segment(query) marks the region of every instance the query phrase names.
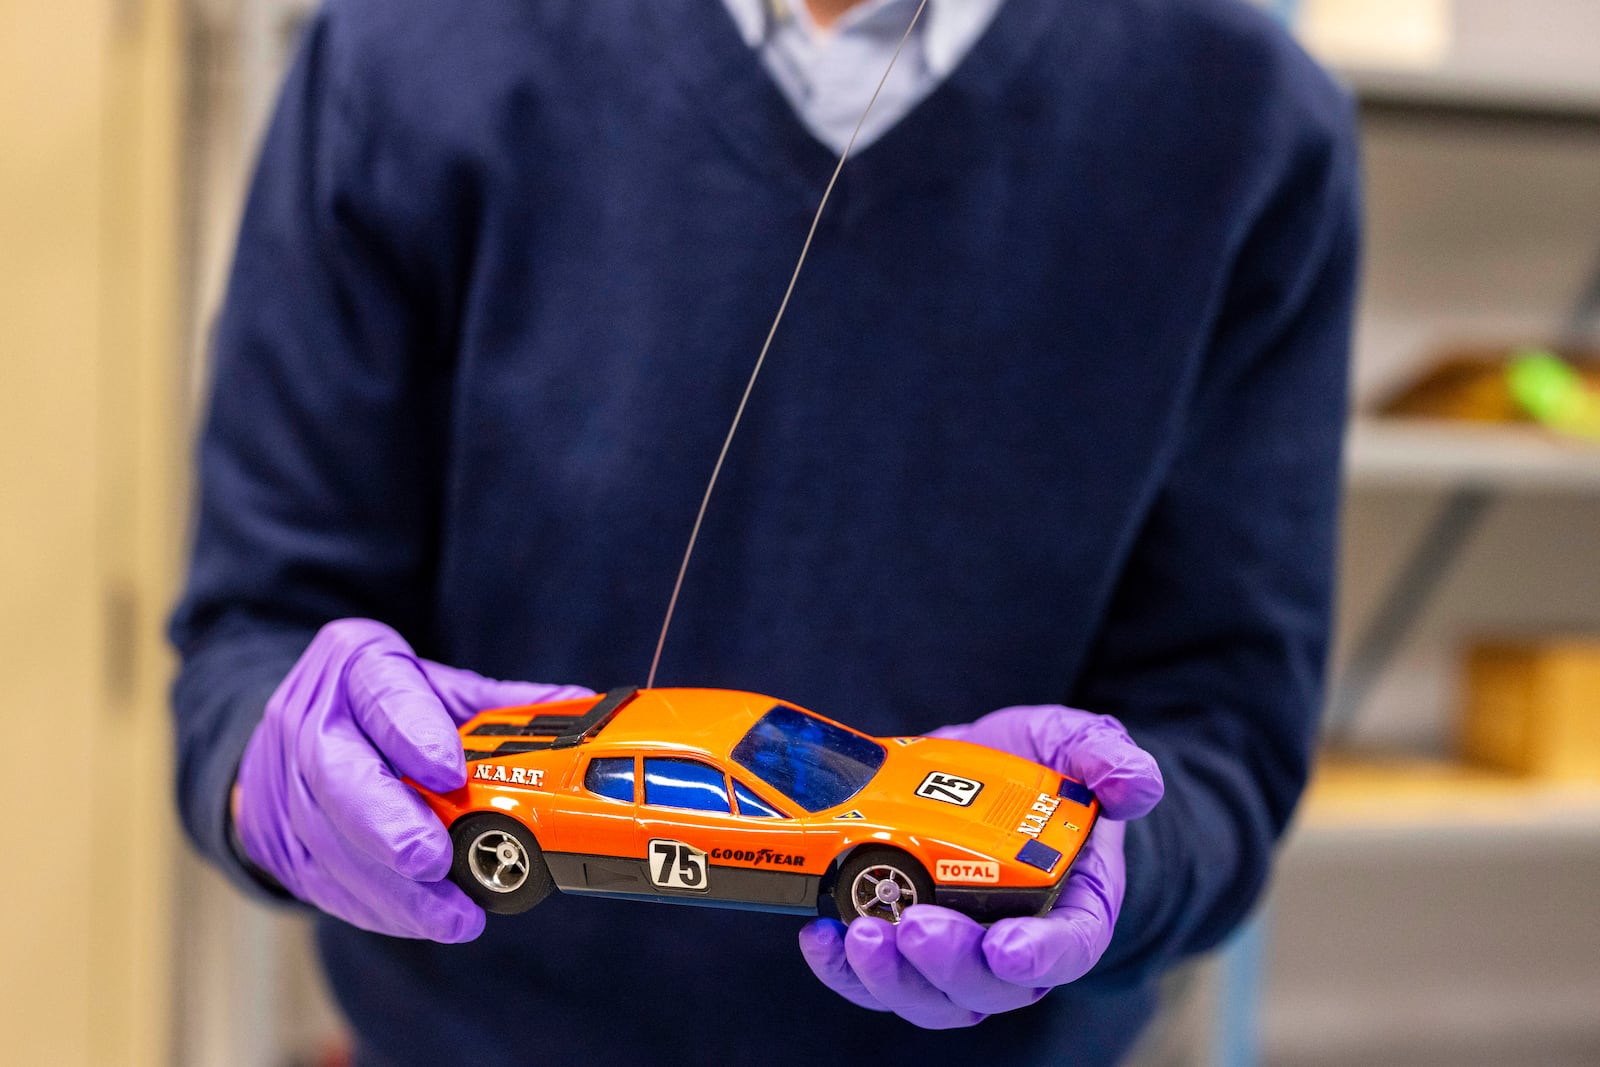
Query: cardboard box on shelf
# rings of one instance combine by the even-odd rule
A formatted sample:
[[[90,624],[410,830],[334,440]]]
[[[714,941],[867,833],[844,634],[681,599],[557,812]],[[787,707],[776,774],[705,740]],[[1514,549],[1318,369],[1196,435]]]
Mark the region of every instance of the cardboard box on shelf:
[[[1467,760],[1525,775],[1551,779],[1600,781],[1600,635],[1511,642],[1484,642],[1473,648],[1468,657],[1466,707],[1462,733],[1462,752]]]

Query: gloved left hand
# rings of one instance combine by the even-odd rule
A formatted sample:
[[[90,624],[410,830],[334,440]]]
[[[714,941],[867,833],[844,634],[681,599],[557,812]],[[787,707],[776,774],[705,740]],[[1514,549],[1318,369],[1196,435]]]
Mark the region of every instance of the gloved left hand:
[[[1137,746],[1116,719],[1054,705],[1004,708],[969,724],[939,728],[932,735],[977,743],[1029,758],[1085,782],[1101,800],[1102,814],[1071,869],[1060,897],[1046,916],[1003,919],[987,928],[959,912],[932,905],[911,906],[897,926],[879,918],[858,918],[847,928],[837,920],[819,919],[800,931],[801,952],[823,984],[859,1006],[894,1013],[923,1028],[942,1029],[975,1025],[989,1015],[1033,1004],[1055,986],[1078,980],[1092,968],[1109,945],[1125,890],[1124,821],[1147,815],[1163,795],[1163,779],[1153,757]]]
[[[243,755],[233,798],[233,815],[244,857],[295,896],[357,927],[382,934],[452,943],[472,940],[483,930],[484,912],[446,878],[454,855],[449,831],[401,775],[441,792],[463,786],[468,772],[457,727],[484,708],[546,702],[592,695],[586,688],[496,680],[420,658],[397,632],[377,620],[350,617],[325,624],[272,695]]]

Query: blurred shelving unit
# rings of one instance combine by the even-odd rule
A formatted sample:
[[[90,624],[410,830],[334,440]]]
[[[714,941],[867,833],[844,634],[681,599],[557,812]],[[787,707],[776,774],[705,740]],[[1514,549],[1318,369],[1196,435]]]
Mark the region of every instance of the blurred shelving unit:
[[[1600,928],[1600,849],[1600,789],[1561,786],[1482,773],[1449,760],[1448,732],[1424,745],[1427,758],[1360,760],[1341,754],[1325,755],[1284,854],[1272,915],[1274,949],[1265,1008],[1268,1062],[1330,1065],[1362,1058],[1401,1063],[1596,1063],[1600,1042],[1593,1005],[1600,1002],[1600,943],[1582,932]],[[1469,589],[1487,571],[1500,599],[1517,574],[1569,568],[1539,547],[1517,553],[1515,528],[1528,528],[1553,497],[1566,501],[1567,530],[1543,540],[1600,548],[1594,502],[1600,498],[1600,455],[1527,432],[1358,423],[1350,435],[1347,474],[1352,512],[1377,499],[1376,512],[1437,509],[1407,559],[1383,570],[1383,526],[1346,550],[1347,586],[1364,582],[1397,596],[1403,621],[1377,637],[1386,671],[1362,671],[1359,638],[1332,695],[1333,722],[1358,736],[1388,716],[1363,707],[1385,674],[1406,674],[1406,646],[1432,616],[1433,659],[1422,666],[1436,674],[1456,658],[1436,646],[1498,628]],[[1365,988],[1368,998],[1343,996],[1342,1042],[1327,1043],[1338,997],[1322,998],[1320,1025],[1283,1025],[1275,1042],[1272,1022],[1304,1017],[1305,1001],[1283,993],[1295,972],[1325,970],[1328,946],[1284,936],[1285,929],[1341,926],[1348,928],[1343,947],[1362,942],[1380,949],[1370,960],[1344,960],[1344,989]],[[1496,1001],[1485,991],[1507,981],[1506,959],[1534,960],[1545,954],[1591,961],[1573,974],[1541,964],[1530,968],[1520,996]],[[1437,949],[1451,936],[1463,937],[1484,921],[1523,932],[1470,961]],[[1518,630],[1560,624],[1595,627],[1595,600],[1575,614],[1570,595],[1565,608],[1543,614],[1523,604],[1508,612]],[[1458,931],[1435,929],[1436,941],[1408,939],[1391,927],[1455,909]],[[1381,948],[1397,946],[1415,973],[1401,986],[1368,980],[1394,967]],[[1482,986],[1440,1015],[1429,1012],[1444,986]],[[1563,922],[1528,922],[1559,908],[1557,892],[1582,885]],[[1412,882],[1412,892],[1389,896],[1370,888],[1391,881]],[[1491,547],[1482,548],[1480,535],[1496,513],[1504,516]],[[1437,681],[1427,696],[1453,704],[1451,684]],[[1543,1050],[1527,1059],[1506,1058],[1518,1044]],[[1472,615],[1444,639],[1453,610]],[[1590,572],[1572,575],[1578,590],[1595,586]],[[1393,603],[1378,608],[1376,626],[1396,615]],[[1435,721],[1449,721],[1449,707],[1433,709]],[[1545,988],[1550,995],[1539,1001],[1528,988]],[[1403,522],[1386,532],[1403,541]],[[1427,891],[1416,891],[1417,879],[1431,879]],[[1588,1000],[1565,995],[1582,988]],[[1414,751],[1413,736],[1398,751]],[[1454,601],[1440,610],[1433,599]]]
[[[1472,487],[1501,492],[1552,491],[1600,495],[1600,445],[1559,438],[1539,428],[1466,425],[1435,420],[1367,417],[1354,420],[1346,441],[1346,484],[1352,490],[1388,489],[1437,490]]]
[[[1370,847],[1380,843],[1410,845],[1421,839],[1432,843],[1467,842],[1477,849],[1493,837],[1518,846],[1534,838],[1600,845],[1600,783],[1561,783],[1531,780],[1445,760],[1410,757],[1370,757],[1330,756],[1323,759],[1316,779],[1305,799],[1299,829],[1302,839]]]
[[[1561,439],[1537,429],[1362,416],[1347,434],[1340,629],[1329,720],[1338,745],[1324,755],[1283,853],[1261,932],[1234,952],[1258,950],[1255,962],[1223,959],[1223,973],[1260,974],[1257,1028],[1213,1061],[1306,1067],[1362,1062],[1468,1066],[1497,1063],[1593,1064],[1600,1056],[1600,786],[1530,781],[1463,766],[1452,760],[1460,649],[1477,634],[1600,628],[1600,446]],[[1368,262],[1356,343],[1355,396],[1362,412],[1452,344],[1544,342],[1560,335],[1600,253],[1600,5],[1584,0],[1453,0],[1448,49],[1424,62],[1395,67],[1335,58],[1335,68],[1360,103],[1367,164]]]
[[[1325,759],[1283,856],[1265,923],[1265,979],[1260,1009],[1260,1061],[1279,1065],[1377,1063],[1415,1065],[1539,1064],[1545,1067],[1574,1067],[1596,1063],[1595,1005],[1600,1002],[1600,935],[1595,888],[1600,869],[1600,787],[1539,783],[1499,776],[1435,759]]]
[[[1566,79],[1529,76],[1435,73],[1357,66],[1338,69],[1338,75],[1369,112],[1431,114],[1436,116],[1600,126],[1600,85],[1574,85]]]

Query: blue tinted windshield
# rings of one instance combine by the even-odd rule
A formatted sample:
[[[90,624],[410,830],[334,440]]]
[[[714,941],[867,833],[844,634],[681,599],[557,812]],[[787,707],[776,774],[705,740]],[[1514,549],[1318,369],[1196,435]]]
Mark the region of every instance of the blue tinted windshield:
[[[843,804],[858,793],[871,779],[887,757],[884,747],[877,742],[790,707],[779,705],[771,709],[749,730],[732,751],[732,759],[811,813]]]

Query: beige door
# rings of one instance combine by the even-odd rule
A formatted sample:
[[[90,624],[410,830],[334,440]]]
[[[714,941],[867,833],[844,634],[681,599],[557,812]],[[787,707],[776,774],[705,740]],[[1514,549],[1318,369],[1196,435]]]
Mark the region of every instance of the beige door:
[[[170,670],[158,635],[182,532],[181,348],[177,318],[179,74],[176,0],[0,0],[0,886],[0,1058],[17,1064],[154,1064],[167,1062],[170,1024],[170,869],[174,849],[163,690]]]

